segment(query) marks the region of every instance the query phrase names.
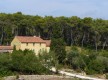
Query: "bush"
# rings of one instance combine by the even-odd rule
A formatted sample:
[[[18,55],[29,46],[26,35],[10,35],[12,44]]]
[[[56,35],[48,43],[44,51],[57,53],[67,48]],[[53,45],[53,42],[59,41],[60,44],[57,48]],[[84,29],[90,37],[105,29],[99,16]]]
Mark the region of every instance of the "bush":
[[[100,56],[103,56],[108,58],[108,51],[105,50],[101,50],[99,53]]]
[[[67,65],[71,66],[73,69],[83,70],[88,74],[100,74],[107,73],[108,71],[108,56],[107,58],[108,53],[107,55],[108,52],[104,50],[96,52],[94,50],[82,49],[82,50],[80,53],[74,46],[70,52],[68,50],[67,56],[66,60],[67,58]]]
[[[108,79],[108,72],[106,75],[106,79]]]
[[[34,52],[27,50],[23,51],[19,50],[20,51],[13,51],[13,53],[11,54],[0,54],[0,76],[7,76],[12,75],[17,73],[21,74],[19,73],[24,74],[49,74],[50,71],[45,67],[44,67],[42,63],[40,63],[40,61],[36,55],[35,56]]]
[[[74,50],[76,51],[72,51],[68,53],[67,54],[67,64],[71,66],[71,67],[75,69],[79,69],[84,70],[84,69],[86,65],[83,59],[79,53],[77,52],[79,51]]]
[[[12,73],[10,69],[11,63],[10,55],[8,54],[2,53],[4,54],[0,54],[0,76],[4,76],[7,75],[5,76],[12,75]]]
[[[17,71],[22,73],[33,74],[40,74],[47,73],[49,70],[44,67],[40,62],[38,58],[36,56],[32,51],[26,51],[28,50],[24,51],[14,51],[12,54],[12,70]]]
[[[108,68],[108,58],[101,56],[96,56],[98,57],[94,60],[92,60],[89,62],[88,69],[86,72],[89,74],[94,74],[98,73],[103,74],[101,73],[107,72]]]
[[[53,38],[52,41],[51,46],[51,50],[55,52],[56,53],[54,53],[57,58],[59,63],[61,64],[65,64],[64,63],[66,57],[65,44],[62,38]]]

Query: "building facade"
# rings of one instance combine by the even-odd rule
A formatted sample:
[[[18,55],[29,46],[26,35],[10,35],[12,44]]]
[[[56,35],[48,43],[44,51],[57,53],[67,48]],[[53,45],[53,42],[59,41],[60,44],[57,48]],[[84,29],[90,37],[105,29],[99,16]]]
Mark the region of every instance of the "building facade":
[[[50,48],[51,40],[43,40],[42,38],[34,36],[33,37],[29,36],[15,36],[15,37],[11,43],[11,46],[16,48],[16,50],[26,50],[24,49],[33,50],[34,51],[37,56],[39,54],[37,53],[44,51],[49,52],[50,50]]]

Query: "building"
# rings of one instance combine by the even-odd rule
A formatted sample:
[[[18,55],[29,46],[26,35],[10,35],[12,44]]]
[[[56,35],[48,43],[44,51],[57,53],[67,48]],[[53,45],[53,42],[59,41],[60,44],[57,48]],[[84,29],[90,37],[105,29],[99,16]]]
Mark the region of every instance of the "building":
[[[33,37],[29,36],[15,36],[15,37],[11,43],[11,46],[15,47],[17,51],[18,50],[23,50],[27,49],[32,50],[34,51],[37,56],[38,54],[38,53],[42,51],[46,51],[49,52],[50,48],[51,40],[43,40],[42,38],[34,36]]]
[[[11,46],[0,46],[0,53],[9,53],[7,52],[12,53],[13,49],[13,47]]]

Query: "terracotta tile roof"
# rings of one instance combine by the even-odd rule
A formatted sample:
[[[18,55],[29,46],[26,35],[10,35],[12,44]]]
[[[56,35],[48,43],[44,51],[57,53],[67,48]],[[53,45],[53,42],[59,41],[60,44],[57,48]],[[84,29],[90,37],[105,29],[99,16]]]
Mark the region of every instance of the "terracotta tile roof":
[[[20,42],[27,43],[39,42],[40,43],[45,43],[45,41],[39,37],[35,37],[27,36],[16,36],[16,37]]]
[[[46,46],[49,47],[51,44],[51,40],[43,40],[46,42]]]
[[[13,50],[13,47],[11,46],[0,46],[0,50]]]

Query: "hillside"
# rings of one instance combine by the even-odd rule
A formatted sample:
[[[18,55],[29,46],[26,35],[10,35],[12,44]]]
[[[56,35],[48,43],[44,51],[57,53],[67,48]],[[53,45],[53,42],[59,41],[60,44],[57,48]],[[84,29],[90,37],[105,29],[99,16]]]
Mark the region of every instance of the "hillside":
[[[10,14],[0,13],[0,44],[3,45],[9,45],[12,40],[16,35],[19,36],[40,36],[44,39],[51,39],[55,37],[58,38],[62,38],[66,44],[68,46],[72,45],[84,47],[88,47],[96,50],[97,51],[99,49],[108,49],[108,20],[96,19],[90,18],[92,17],[87,17],[83,18],[83,19],[76,16],[68,17],[63,16],[59,17],[47,16],[43,17],[36,15],[38,16],[26,15],[22,14],[21,12],[16,12],[18,13]]]

